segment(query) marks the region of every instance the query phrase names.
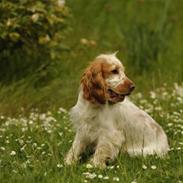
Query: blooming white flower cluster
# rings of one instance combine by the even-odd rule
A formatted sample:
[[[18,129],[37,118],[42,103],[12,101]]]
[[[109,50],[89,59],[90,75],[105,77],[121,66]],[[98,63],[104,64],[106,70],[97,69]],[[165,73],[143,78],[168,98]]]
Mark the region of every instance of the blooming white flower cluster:
[[[4,165],[7,158],[11,160],[15,163],[21,162],[20,168],[32,167],[34,163],[39,160],[37,158],[44,159],[48,159],[53,157],[53,151],[51,145],[52,138],[59,139],[56,141],[54,140],[55,145],[59,147],[62,143],[68,143],[64,141],[63,135],[66,131],[69,137],[72,132],[71,127],[68,120],[68,112],[62,108],[59,108],[58,111],[52,112],[48,111],[47,113],[39,113],[36,109],[31,112],[28,116],[24,116],[20,115],[19,117],[8,117],[1,115],[0,118],[0,160],[2,163],[0,166]],[[58,162],[54,165],[59,169],[63,168],[63,163]],[[14,169],[11,171],[15,172],[19,171]]]
[[[100,174],[96,175],[98,174],[94,172],[83,172],[83,174],[85,177],[84,183],[85,182],[87,182],[86,178],[87,179],[99,179],[106,180],[110,180],[114,182],[119,182],[120,180],[120,178],[116,176],[109,178],[111,177],[104,175]]]

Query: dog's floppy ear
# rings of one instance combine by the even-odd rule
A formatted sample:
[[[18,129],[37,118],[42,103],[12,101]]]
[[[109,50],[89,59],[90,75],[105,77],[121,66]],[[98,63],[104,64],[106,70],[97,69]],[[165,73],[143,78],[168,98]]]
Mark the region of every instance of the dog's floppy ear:
[[[83,97],[87,100],[93,103],[105,104],[106,100],[105,92],[106,90],[106,85],[103,77],[102,64],[101,62],[93,62],[85,71],[83,75],[82,74],[81,83],[83,91]]]

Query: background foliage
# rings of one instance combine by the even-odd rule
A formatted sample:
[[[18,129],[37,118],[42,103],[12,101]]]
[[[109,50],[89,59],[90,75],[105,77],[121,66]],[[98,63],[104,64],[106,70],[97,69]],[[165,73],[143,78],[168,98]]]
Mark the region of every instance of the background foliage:
[[[50,66],[52,62],[59,59],[59,53],[65,45],[62,43],[65,32],[64,32],[67,27],[66,19],[69,14],[68,9],[64,6],[59,6],[57,1],[53,0],[45,1],[47,0],[40,0],[36,1],[28,0],[2,0],[0,3],[0,10],[1,14],[0,19],[0,78],[1,82],[4,82],[21,79],[29,74],[30,75],[36,74],[36,79],[39,79],[48,75],[48,71],[47,67]]]
[[[145,94],[166,82],[170,87],[173,82],[183,82],[183,52],[182,45],[183,39],[182,35],[183,29],[183,15],[182,10],[183,2],[178,0],[159,0],[161,1],[147,0],[111,1],[104,0],[82,1],[84,0],[67,1],[65,6],[58,6],[58,1],[42,0],[43,1],[18,0],[16,1],[0,1],[0,8],[1,13],[0,22],[0,111],[3,113],[9,113],[16,114],[23,106],[25,110],[29,110],[33,107],[37,107],[43,110],[60,106],[70,108],[75,102],[77,95],[78,87],[80,76],[87,64],[91,60],[97,55],[101,53],[110,53],[119,50],[118,56],[122,61],[126,68],[127,74],[136,84],[136,92],[141,91]]]

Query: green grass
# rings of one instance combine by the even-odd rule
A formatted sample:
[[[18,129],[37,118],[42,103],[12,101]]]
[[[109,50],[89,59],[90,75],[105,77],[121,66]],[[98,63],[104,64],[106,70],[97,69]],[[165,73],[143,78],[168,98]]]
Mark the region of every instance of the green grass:
[[[174,87],[169,88],[164,86],[148,94],[148,97],[142,97],[142,93],[138,93],[132,97],[132,100],[139,106],[150,113],[163,127],[167,134],[171,149],[167,156],[162,159],[155,156],[150,156],[146,158],[140,157],[130,157],[126,154],[120,154],[116,161],[110,164],[104,171],[93,167],[91,168],[87,168],[88,161],[72,166],[64,166],[64,157],[71,145],[74,136],[68,116],[68,113],[61,108],[54,111],[49,111],[46,113],[41,113],[36,110],[32,111],[28,116],[22,115],[16,118],[10,118],[0,115],[0,182],[14,183],[23,182],[29,183],[38,182],[61,182],[65,183],[96,182],[118,182],[116,181],[128,183],[135,182],[142,183],[146,182],[151,183],[173,183],[171,182],[181,183],[183,179],[183,132],[182,130],[183,120],[181,116],[183,116],[183,96],[180,96],[179,91],[183,90],[183,85],[178,88]]]

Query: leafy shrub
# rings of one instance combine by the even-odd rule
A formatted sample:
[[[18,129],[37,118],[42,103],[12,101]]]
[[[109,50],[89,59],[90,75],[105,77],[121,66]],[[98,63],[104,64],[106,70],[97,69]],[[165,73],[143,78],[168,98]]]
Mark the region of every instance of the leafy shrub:
[[[55,60],[59,60],[60,51],[64,48],[64,45],[62,44],[64,36],[68,26],[67,21],[68,16],[69,18],[69,11],[67,7],[63,5],[59,5],[57,0],[2,0],[0,3],[0,10],[1,14],[0,19],[0,81],[10,81],[13,79],[20,79],[30,73],[39,73],[41,78],[41,75],[47,75],[47,67]]]

